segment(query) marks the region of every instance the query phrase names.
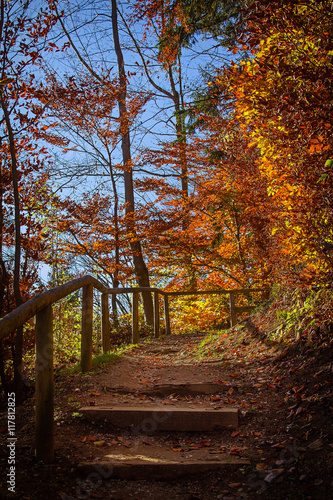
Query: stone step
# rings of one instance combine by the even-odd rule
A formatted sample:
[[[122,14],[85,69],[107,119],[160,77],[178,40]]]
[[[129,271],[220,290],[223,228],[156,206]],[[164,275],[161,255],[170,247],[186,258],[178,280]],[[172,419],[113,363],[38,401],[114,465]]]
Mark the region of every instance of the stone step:
[[[91,421],[106,419],[114,426],[119,428],[134,427],[138,432],[142,432],[148,434],[158,431],[195,432],[200,432],[213,431],[219,428],[237,428],[239,412],[237,408],[220,408],[216,409],[208,408],[190,408],[174,407],[170,408],[146,406],[122,406],[118,405],[110,407],[97,407],[93,406],[80,408],[79,412]]]

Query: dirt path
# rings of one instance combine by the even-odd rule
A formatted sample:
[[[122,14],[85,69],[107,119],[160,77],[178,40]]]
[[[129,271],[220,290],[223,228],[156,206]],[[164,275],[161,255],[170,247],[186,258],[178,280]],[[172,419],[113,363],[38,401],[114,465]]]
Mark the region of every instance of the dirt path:
[[[17,412],[17,499],[38,500],[49,496],[50,487],[54,493],[52,499],[77,499],[88,498],[157,500],[161,498],[180,499],[293,499],[332,499],[333,438],[332,427],[332,351],[326,347],[316,351],[296,352],[282,356],[275,347],[253,337],[245,329],[214,338],[213,342],[205,344],[205,334],[173,336],[140,345],[128,351],[114,363],[99,369],[92,374],[57,375],[55,403],[56,425],[56,459],[54,464],[44,466],[33,459],[34,435],[34,398],[29,399]],[[208,433],[150,432],[115,429],[106,422],[93,424],[80,417],[79,409],[83,406],[105,406],[120,404],[134,406],[148,405],[168,407],[216,408],[237,407],[240,413],[240,427],[236,430],[224,429]],[[163,481],[151,480],[147,478],[136,481],[113,479],[103,469],[93,476],[83,477],[78,471],[78,465],[89,460],[97,464],[110,454],[149,454],[154,448],[183,457],[229,457],[231,463],[218,471]],[[2,440],[5,445],[6,413],[1,413]],[[2,447],[1,462],[5,471],[7,465],[6,448]],[[0,492],[0,498],[6,498],[6,482],[3,477]],[[180,385],[186,389],[173,392],[171,385]],[[205,395],[201,393],[206,384],[210,388]],[[241,465],[232,465],[233,458]]]

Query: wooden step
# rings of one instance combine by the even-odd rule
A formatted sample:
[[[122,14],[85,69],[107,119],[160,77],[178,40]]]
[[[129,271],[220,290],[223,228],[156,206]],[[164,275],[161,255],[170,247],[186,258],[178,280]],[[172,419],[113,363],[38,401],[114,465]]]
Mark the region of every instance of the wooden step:
[[[144,389],[140,390],[140,393],[163,397],[169,395],[174,394],[184,396],[211,395],[220,393],[224,393],[230,390],[231,386],[235,391],[239,387],[231,384],[221,384],[206,382],[201,383],[191,383],[165,384],[155,385],[148,389]]]
[[[187,475],[195,475],[214,470],[228,472],[228,467],[237,467],[250,465],[249,460],[235,457],[224,457],[220,459],[203,460],[193,459],[182,459],[174,460],[159,458],[153,458],[149,456],[115,456],[112,455],[104,457],[99,463],[93,462],[80,463],[75,471],[82,476],[97,475],[102,479],[151,480],[149,479],[160,480],[175,479]]]
[[[213,431],[219,428],[238,428],[238,416],[239,412],[237,408],[220,408],[216,409],[208,408],[196,408],[168,407],[166,410],[163,406],[155,407],[147,406],[133,407],[122,405],[124,406],[100,407],[83,407],[78,411],[88,419],[93,421],[97,420],[106,419],[113,425],[120,428],[133,427],[140,432],[149,434],[158,431],[200,432]]]

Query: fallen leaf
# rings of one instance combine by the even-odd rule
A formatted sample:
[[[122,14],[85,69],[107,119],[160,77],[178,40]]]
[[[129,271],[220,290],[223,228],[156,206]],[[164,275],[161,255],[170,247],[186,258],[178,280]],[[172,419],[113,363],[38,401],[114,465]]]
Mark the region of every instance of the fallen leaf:
[[[272,444],[271,448],[276,449],[286,449],[286,446],[282,443],[278,443],[273,445]]]
[[[300,414],[303,410],[303,408],[301,407],[299,407],[296,412],[295,414],[296,416]]]
[[[82,442],[96,441],[96,437],[88,436],[81,436],[82,440]]]
[[[268,466],[266,463],[257,463],[256,466],[256,470],[261,471],[267,470]]]
[[[246,447],[234,447],[230,449],[229,454],[232,455],[236,455],[240,456],[243,451],[249,448]]]
[[[264,481],[270,483],[274,482],[275,479],[284,472],[284,469],[275,469],[267,475],[266,476],[264,479]]]
[[[318,450],[322,449],[323,445],[323,441],[321,439],[317,439],[308,445],[308,448],[314,450]]]
[[[234,431],[231,435],[232,439],[233,438],[239,435],[240,433],[240,431]]]
[[[103,440],[99,441],[94,441],[94,442],[93,444],[97,446],[102,446],[106,444],[107,443]]]
[[[229,482],[228,487],[233,488],[239,487],[241,483],[230,483]]]
[[[210,447],[212,444],[210,440],[205,440],[201,442],[200,441],[200,446],[203,447]]]

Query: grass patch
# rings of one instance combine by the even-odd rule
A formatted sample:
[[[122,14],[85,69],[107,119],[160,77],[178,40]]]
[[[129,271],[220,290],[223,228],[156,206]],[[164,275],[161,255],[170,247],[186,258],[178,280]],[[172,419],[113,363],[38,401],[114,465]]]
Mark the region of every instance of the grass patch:
[[[92,358],[92,369],[88,374],[92,375],[99,369],[103,368],[108,365],[115,363],[122,355],[124,351],[128,350],[130,348],[134,346],[132,344],[131,346],[127,346],[108,353],[102,353],[98,354]],[[76,373],[81,373],[81,361],[72,366],[64,368],[59,372],[63,375],[70,375]]]
[[[214,332],[207,334],[199,344],[193,357],[198,359],[208,357],[212,357],[215,355],[220,355],[219,349],[217,349],[219,342],[227,332],[223,331],[221,332]]]
[[[121,354],[117,352],[111,351],[113,352],[106,353],[102,353],[96,356],[92,359],[92,368],[102,368],[114,362],[120,358]]]

